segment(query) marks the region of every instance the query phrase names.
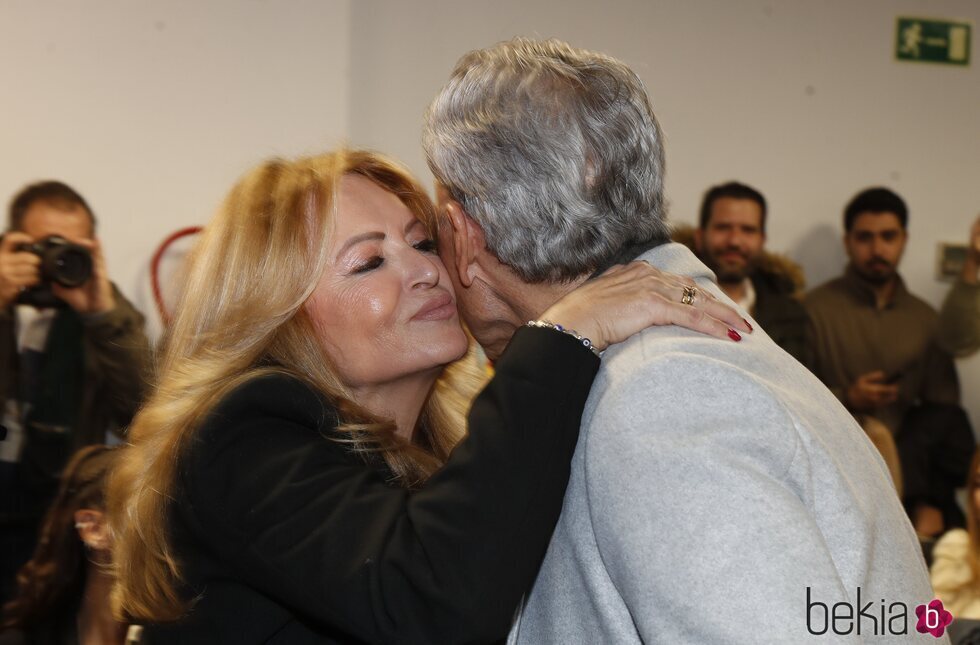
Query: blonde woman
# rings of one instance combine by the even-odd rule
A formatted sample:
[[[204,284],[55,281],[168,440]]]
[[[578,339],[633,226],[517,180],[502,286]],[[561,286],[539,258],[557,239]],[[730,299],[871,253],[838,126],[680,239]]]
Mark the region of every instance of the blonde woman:
[[[166,345],[156,389],[130,429],[131,445],[110,490],[110,515],[116,524],[117,584],[113,598],[120,615],[150,625],[143,636],[150,643],[482,643],[504,636],[519,599],[533,580],[561,506],[582,409],[600,360],[578,336],[586,336],[600,349],[652,323],[687,319],[689,326],[725,338],[731,324],[678,305],[684,285],[642,263],[617,268],[580,288],[541,316],[579,331],[577,335],[546,326],[521,329],[496,365],[496,375],[466,413],[480,383],[458,315],[452,285],[436,252],[434,208],[413,179],[392,162],[368,152],[341,152],[291,161],[271,161],[250,172],[232,191],[195,251],[184,297]],[[705,301],[706,313],[739,322],[729,308]]]

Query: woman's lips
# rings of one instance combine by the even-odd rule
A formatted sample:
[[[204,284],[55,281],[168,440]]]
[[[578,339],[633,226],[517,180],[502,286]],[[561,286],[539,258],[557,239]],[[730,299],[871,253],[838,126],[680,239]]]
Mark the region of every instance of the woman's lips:
[[[425,303],[412,318],[412,320],[419,321],[428,321],[445,320],[453,317],[457,312],[453,298],[447,293],[428,299]]]

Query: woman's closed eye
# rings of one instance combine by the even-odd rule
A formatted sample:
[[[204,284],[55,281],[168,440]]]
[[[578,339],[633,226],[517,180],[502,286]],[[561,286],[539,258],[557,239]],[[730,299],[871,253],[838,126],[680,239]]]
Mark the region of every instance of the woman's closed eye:
[[[423,253],[432,254],[437,253],[437,246],[435,240],[430,238],[427,238],[413,244],[413,248]]]
[[[366,259],[360,262],[352,269],[351,274],[358,274],[367,272],[379,268],[384,262],[384,258],[378,255]]]
[[[385,259],[380,255],[375,255],[358,262],[351,271],[351,274],[359,274],[368,272],[383,266]],[[420,253],[429,254],[435,254],[437,251],[437,246],[435,240],[430,238],[426,238],[412,244],[412,247]]]

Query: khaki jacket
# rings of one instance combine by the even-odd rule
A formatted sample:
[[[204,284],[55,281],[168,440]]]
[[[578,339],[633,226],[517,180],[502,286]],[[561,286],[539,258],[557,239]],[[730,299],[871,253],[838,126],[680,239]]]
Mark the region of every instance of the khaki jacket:
[[[144,332],[144,317],[122,295],[114,285],[116,308],[104,314],[82,317],[84,333],[85,376],[77,425],[73,430],[75,449],[91,444],[105,442],[107,430],[123,436],[141,402],[146,386],[151,364],[151,352],[148,340]],[[0,396],[4,401],[17,396],[19,372],[13,309],[9,307],[0,311]]]

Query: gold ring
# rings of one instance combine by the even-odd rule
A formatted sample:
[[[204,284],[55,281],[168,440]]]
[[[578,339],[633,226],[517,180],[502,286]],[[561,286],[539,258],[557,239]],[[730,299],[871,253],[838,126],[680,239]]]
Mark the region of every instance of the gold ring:
[[[689,286],[685,286],[683,290],[683,294],[681,299],[681,303],[685,305],[693,305],[697,292],[696,288]]]

